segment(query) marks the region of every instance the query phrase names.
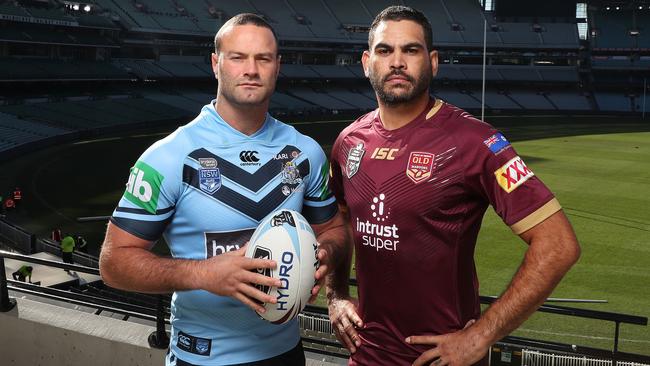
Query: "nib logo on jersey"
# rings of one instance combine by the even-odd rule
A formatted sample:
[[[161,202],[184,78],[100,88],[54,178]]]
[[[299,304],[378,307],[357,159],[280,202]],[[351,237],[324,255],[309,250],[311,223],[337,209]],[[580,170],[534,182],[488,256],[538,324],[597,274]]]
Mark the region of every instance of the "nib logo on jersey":
[[[134,204],[142,208],[152,214],[156,213],[158,198],[164,177],[152,167],[141,161],[137,161],[135,165],[131,169],[125,192],[124,197]]]
[[[382,250],[393,251],[397,251],[397,247],[399,243],[399,236],[398,232],[399,228],[394,224],[390,225],[390,210],[386,205],[386,195],[382,193],[373,198],[370,208],[372,214],[373,220],[368,220],[362,221],[358,216],[356,219],[356,231],[362,234],[361,237],[363,246],[369,246],[373,248],[377,251]]]

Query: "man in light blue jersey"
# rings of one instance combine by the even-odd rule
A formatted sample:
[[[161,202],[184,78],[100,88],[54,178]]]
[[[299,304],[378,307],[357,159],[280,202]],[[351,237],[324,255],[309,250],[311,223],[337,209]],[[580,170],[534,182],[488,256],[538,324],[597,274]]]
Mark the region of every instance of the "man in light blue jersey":
[[[252,14],[239,14],[224,24],[215,37],[215,52],[212,56],[212,66],[218,82],[217,99],[203,107],[196,119],[148,148],[131,169],[126,189],[110,221],[100,257],[100,270],[104,281],[110,286],[127,290],[154,293],[174,292],[171,308],[172,337],[166,365],[303,365],[305,361],[296,319],[280,326],[261,319],[253,310],[264,311],[261,303],[276,303],[276,299],[256,289],[256,285],[279,286],[281,282],[251,270],[259,268],[275,268],[276,261],[244,258],[245,245],[260,220],[280,207],[300,211],[312,224],[322,248],[319,252],[321,266],[316,273],[317,284],[311,292],[316,295],[331,263],[327,259],[339,257],[331,253],[344,246],[347,235],[334,198],[328,188],[328,163],[322,150],[316,142],[270,116],[267,111],[280,67],[277,39],[271,27],[261,18]],[[173,258],[162,258],[150,252],[152,244],[162,236],[167,240]]]

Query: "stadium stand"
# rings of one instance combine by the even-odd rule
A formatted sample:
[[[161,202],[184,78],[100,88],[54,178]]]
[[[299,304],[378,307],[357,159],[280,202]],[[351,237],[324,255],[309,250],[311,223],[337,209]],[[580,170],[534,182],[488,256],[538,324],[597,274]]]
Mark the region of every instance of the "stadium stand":
[[[578,94],[574,92],[562,91],[556,91],[546,94],[549,101],[555,106],[557,110],[564,111],[587,111],[592,109],[586,97],[583,95]]]
[[[270,103],[271,114],[287,121],[350,119],[376,107],[376,97],[365,76],[360,61],[361,50],[367,47],[367,29],[375,14],[395,2],[388,0],[256,0],[234,1],[204,0],[87,0],[93,11],[71,11],[62,0],[32,1],[0,1],[0,79],[5,87],[0,93],[0,159],[50,144],[139,128],[162,125],[166,128],[190,121],[214,97],[215,82],[210,62],[214,34],[227,18],[241,12],[259,13],[269,21],[279,35],[282,62],[278,83]],[[481,108],[483,26],[487,22],[487,54],[485,106],[488,115],[612,114],[617,115],[639,113],[643,107],[642,91],[638,86],[650,67],[650,13],[628,8],[615,12],[589,1],[589,28],[595,35],[581,41],[576,23],[573,19],[498,18],[494,12],[484,11],[479,0],[402,0],[397,2],[423,10],[431,21],[434,33],[434,46],[440,50],[440,69],[432,84],[432,95],[476,114]],[[79,294],[155,308],[156,298],[112,290],[99,282],[74,289]],[[334,342],[325,314],[316,323],[324,328],[329,342]],[[631,36],[629,30],[639,30],[639,35]],[[336,342],[325,346],[335,349]]]
[[[300,24],[297,19],[297,15],[284,3],[279,4],[275,2],[271,2],[264,0],[250,0],[251,4],[255,7],[257,13],[264,14],[271,23],[280,37],[288,39],[298,37],[310,37],[314,36],[309,27],[305,24]]]
[[[596,92],[594,96],[598,105],[600,110],[605,110],[625,112],[631,112],[632,104],[631,99],[627,96],[619,93]]]
[[[594,26],[592,28],[595,32],[595,37],[592,37],[592,42],[594,49],[630,49],[634,47],[634,41],[628,32],[632,24],[632,12],[627,10],[615,11],[606,11],[602,10],[593,12],[593,22]]]
[[[295,14],[299,14],[309,25],[308,26],[315,38],[320,39],[326,39],[342,41],[348,39],[345,32],[342,28],[340,23],[335,19],[333,14],[330,9],[326,7],[325,3],[317,0],[286,0],[287,5],[291,7]]]
[[[514,100],[517,104],[522,106],[526,110],[555,110],[554,106],[542,95],[535,92],[523,90],[518,90],[510,93],[509,97]]]

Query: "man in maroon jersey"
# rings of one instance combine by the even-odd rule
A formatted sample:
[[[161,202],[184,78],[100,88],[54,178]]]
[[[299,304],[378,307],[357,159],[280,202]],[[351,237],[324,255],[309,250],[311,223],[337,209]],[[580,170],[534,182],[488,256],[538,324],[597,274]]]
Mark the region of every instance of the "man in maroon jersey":
[[[386,9],[376,17],[369,30],[369,47],[362,58],[365,73],[376,92],[379,108],[359,118],[340,134],[332,148],[332,188],[348,217],[354,238],[359,301],[348,296],[348,277],[352,248],[339,248],[339,259],[328,279],[327,288],[330,318],[339,339],[352,353],[350,365],[419,365],[432,363],[436,366],[487,365],[487,351],[491,345],[518,327],[546,298],[579,256],[580,249],[571,226],[554,196],[535,175],[500,132],[462,110],[443,101],[431,99],[428,92],[430,81],[437,71],[437,52],[433,50],[431,26],[423,14],[408,7],[394,6]],[[473,256],[481,221],[490,204],[507,225],[529,245],[523,262],[502,297],[480,315],[478,284]]]

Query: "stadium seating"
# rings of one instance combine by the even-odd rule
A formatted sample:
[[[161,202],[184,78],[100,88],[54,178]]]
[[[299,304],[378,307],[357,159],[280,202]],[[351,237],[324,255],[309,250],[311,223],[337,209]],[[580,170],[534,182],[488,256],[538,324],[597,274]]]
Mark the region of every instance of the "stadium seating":
[[[4,113],[0,113],[0,152],[6,150],[19,146],[23,144],[43,139],[49,137],[68,133],[73,131],[68,129],[50,126],[46,124],[32,122],[17,118],[16,116]]]
[[[627,33],[633,24],[632,17],[632,11],[622,10],[620,11],[597,11],[593,12],[593,22],[595,26],[596,36],[591,38],[592,43],[594,48],[599,49],[630,49],[634,47],[634,39]]]
[[[627,96],[621,93],[616,93],[596,92],[594,96],[598,105],[600,110],[609,111],[632,112],[632,106],[631,99]]]
[[[548,99],[553,103],[558,110],[565,111],[587,111],[592,109],[586,97],[575,92],[565,92],[555,91],[547,94]]]
[[[518,104],[521,105],[524,110],[555,110],[554,106],[542,95],[531,91],[520,90],[516,91],[512,91],[508,96]]]

